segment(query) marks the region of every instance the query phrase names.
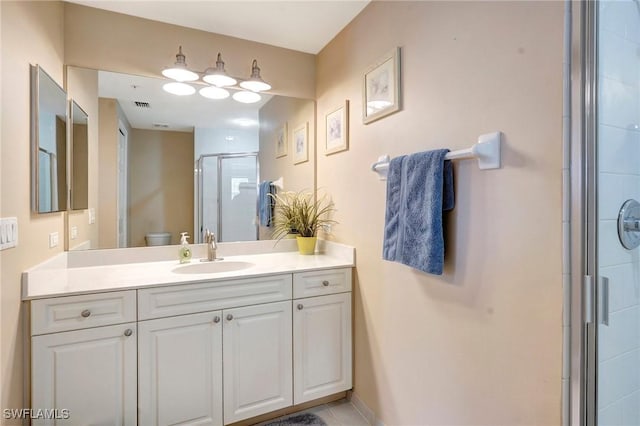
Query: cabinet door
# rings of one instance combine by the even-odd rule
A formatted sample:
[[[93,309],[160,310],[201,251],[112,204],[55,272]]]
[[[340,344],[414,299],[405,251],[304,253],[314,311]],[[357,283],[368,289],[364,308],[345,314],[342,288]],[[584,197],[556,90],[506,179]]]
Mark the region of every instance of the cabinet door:
[[[223,312],[224,327],[223,334],[224,380],[224,423],[230,423],[292,405],[292,324],[291,301],[287,301],[225,310]]]
[[[294,405],[335,393],[347,390],[352,387],[352,346],[351,323],[351,293],[338,294],[293,300],[294,376]]]
[[[139,364],[139,420],[141,425],[222,425],[222,332],[221,311],[144,321],[139,322],[138,360]]]
[[[49,409],[68,410],[69,419],[48,420],[44,419],[33,420],[33,425],[135,425],[137,421],[136,404],[137,379],[136,362],[136,323],[125,324],[37,336],[32,338],[32,408],[37,409]],[[64,418],[64,413],[60,412],[60,416]]]

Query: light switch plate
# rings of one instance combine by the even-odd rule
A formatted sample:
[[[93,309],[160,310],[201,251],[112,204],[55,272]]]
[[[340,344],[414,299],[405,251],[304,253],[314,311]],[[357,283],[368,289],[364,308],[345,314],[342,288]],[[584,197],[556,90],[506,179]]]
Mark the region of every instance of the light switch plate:
[[[16,217],[9,217],[0,219],[0,250],[16,247],[18,243],[18,223]]]
[[[89,208],[88,216],[89,218],[89,224],[94,224],[95,222],[95,208]]]
[[[59,234],[58,232],[54,232],[49,234],[49,248],[53,248],[57,246],[59,243]]]
[[[71,227],[70,238],[73,240],[77,238],[78,236],[78,230],[77,226],[73,226]]]

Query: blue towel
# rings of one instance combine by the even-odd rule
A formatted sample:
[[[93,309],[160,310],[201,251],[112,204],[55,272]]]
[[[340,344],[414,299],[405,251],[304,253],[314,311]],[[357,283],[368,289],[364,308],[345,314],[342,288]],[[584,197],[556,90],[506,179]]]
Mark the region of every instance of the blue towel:
[[[449,150],[442,149],[393,158],[389,166],[387,181],[387,193],[383,250],[383,259],[401,263],[428,273],[442,275],[443,271],[444,256],[443,212],[454,208],[453,173],[451,162],[443,160]]]
[[[259,217],[260,225],[267,227],[271,227],[273,219],[274,199],[268,194],[274,194],[275,188],[270,181],[265,181],[260,184],[259,189],[259,194],[258,198],[259,206]]]

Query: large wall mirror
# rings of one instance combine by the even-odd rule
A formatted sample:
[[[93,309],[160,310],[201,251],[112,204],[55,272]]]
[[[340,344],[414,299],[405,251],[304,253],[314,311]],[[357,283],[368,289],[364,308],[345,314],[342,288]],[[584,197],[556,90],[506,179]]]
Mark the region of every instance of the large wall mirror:
[[[271,230],[257,224],[257,189],[260,182],[282,180],[281,191],[313,190],[315,186],[315,102],[311,100],[264,94],[259,102],[251,104],[240,103],[230,98],[219,100],[207,99],[196,93],[190,96],[176,96],[162,90],[168,80],[67,66],[67,89],[72,97],[80,96],[91,118],[88,123],[88,147],[89,215],[97,232],[87,232],[88,238],[80,235],[76,241],[68,242],[68,247],[99,248],[136,247],[159,244],[178,244],[180,232],[189,232],[191,242],[201,242],[202,231],[206,228],[212,230],[222,242],[271,239]],[[287,130],[286,140],[291,143],[293,130],[304,124],[309,125],[309,160],[295,165],[291,147],[285,157],[275,149],[278,137],[283,128]]]
[[[47,213],[67,210],[67,94],[39,65],[31,66],[31,137],[32,141],[31,160],[32,179],[31,202],[33,211],[39,213]]]

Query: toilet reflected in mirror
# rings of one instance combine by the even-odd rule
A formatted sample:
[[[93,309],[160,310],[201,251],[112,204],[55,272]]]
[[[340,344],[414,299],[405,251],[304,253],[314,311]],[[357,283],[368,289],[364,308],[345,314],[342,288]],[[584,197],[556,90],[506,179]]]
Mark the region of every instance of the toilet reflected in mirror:
[[[171,233],[167,232],[152,232],[146,234],[145,238],[146,246],[154,246],[171,245]]]

